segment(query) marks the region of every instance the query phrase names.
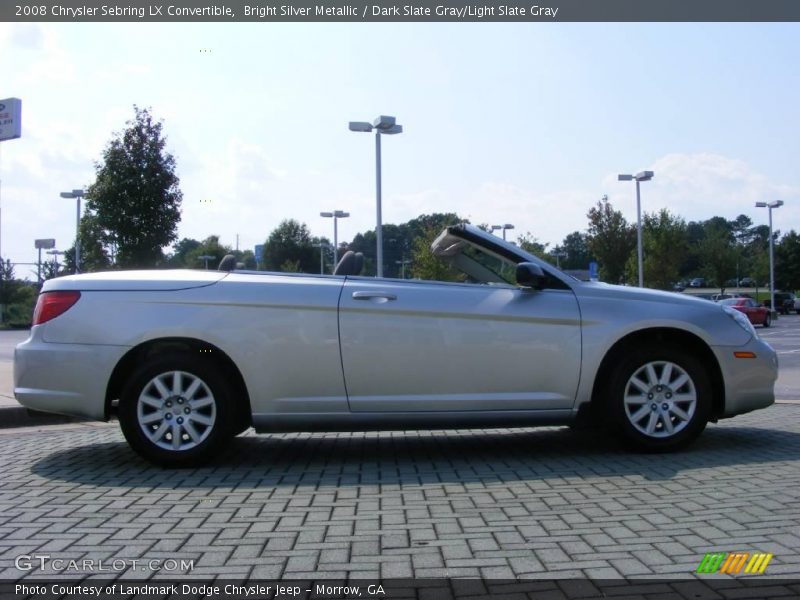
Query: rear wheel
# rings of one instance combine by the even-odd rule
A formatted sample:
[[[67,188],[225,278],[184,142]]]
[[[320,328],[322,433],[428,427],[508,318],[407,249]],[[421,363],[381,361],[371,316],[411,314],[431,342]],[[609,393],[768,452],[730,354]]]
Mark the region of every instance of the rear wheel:
[[[132,448],[149,461],[167,467],[196,465],[207,461],[217,453],[223,443],[232,436],[231,415],[231,390],[214,361],[183,353],[154,356],[135,372],[128,381],[120,398],[119,417],[122,430]]]
[[[710,413],[711,401],[711,386],[703,366],[697,358],[676,347],[664,346],[660,348],[634,348],[613,373],[608,391],[612,421],[617,431],[621,432],[625,440],[636,449],[651,452],[671,451],[684,446],[695,439],[705,428]]]
[[[764,321],[763,326],[766,328],[770,327],[771,325],[772,318],[770,313],[767,313]]]

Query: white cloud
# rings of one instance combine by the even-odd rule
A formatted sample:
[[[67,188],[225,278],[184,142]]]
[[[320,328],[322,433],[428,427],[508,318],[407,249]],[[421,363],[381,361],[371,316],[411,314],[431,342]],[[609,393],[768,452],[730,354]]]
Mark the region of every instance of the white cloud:
[[[706,153],[688,154],[673,153],[660,158],[646,168],[655,172],[653,180],[641,184],[641,200],[643,212],[653,212],[665,208],[689,221],[702,221],[718,215],[731,220],[740,214],[749,215],[755,223],[766,222],[767,216],[753,205],[758,201],[785,200],[786,204],[775,227],[784,231],[800,228],[800,207],[797,202],[800,197],[800,188],[771,181],[744,161],[717,154]],[[603,187],[608,190],[611,202],[630,220],[636,220],[634,182],[617,182],[616,174],[609,174],[603,181]]]

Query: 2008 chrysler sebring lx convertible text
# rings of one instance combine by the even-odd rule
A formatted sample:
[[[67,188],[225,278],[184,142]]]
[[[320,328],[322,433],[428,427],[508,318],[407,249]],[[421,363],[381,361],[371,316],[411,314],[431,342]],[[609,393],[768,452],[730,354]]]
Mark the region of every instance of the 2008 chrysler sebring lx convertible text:
[[[102,420],[107,419],[116,400],[121,428],[131,446],[149,460],[164,465],[196,464],[212,458],[229,438],[252,426],[259,432],[453,428],[569,424],[577,419],[606,424],[633,447],[650,451],[674,450],[697,438],[708,422],[772,405],[778,358],[740,311],[672,293],[577,281],[520,249],[468,224],[448,227],[432,244],[432,253],[460,275],[459,283],[360,277],[359,257],[347,252],[333,276],[232,271],[163,271],[103,273],[64,277],[46,282],[37,303],[30,338],[15,349],[15,396],[28,408]]]

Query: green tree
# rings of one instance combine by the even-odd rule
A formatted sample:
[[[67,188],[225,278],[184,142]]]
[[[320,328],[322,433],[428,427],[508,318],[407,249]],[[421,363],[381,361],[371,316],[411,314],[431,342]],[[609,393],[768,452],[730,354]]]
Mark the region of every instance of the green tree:
[[[548,243],[541,243],[529,232],[526,233],[518,237],[517,244],[520,248],[527,252],[544,260],[551,262],[555,265],[555,260],[547,251]]]
[[[211,256],[212,258],[207,260],[209,269],[216,269],[224,255],[232,253],[230,246],[220,244],[218,235],[211,235],[185,254],[185,268],[205,268],[206,260],[199,258],[203,256]]]
[[[265,242],[264,257],[265,269],[269,271],[284,271],[288,269],[299,272],[313,273],[319,271],[319,258],[306,224],[302,224],[295,220],[289,219],[281,222],[277,228],[273,231]]]
[[[183,238],[173,246],[173,251],[169,256],[165,264],[165,266],[172,268],[183,268],[188,266],[186,259],[188,253],[198,248],[201,244],[201,242],[195,239],[189,238]],[[197,265],[192,265],[192,267]]]
[[[107,270],[112,267],[110,252],[113,246],[107,232],[101,227],[96,214],[91,211],[86,211],[81,218],[79,231],[80,235],[80,271],[84,273]],[[74,245],[64,252],[64,270],[69,273],[75,273],[75,249]]]
[[[34,306],[39,286],[16,278],[14,267],[9,260],[4,261],[0,258],[0,321],[13,326],[30,326]]]
[[[800,289],[800,237],[794,230],[790,230],[780,241],[780,242],[774,249],[775,267],[775,283],[778,288],[793,291]]]
[[[707,277],[724,291],[725,282],[735,276],[736,268],[736,253],[734,247],[733,235],[728,223],[718,216],[706,222],[708,224],[705,237],[699,244],[699,254]]]
[[[454,270],[444,261],[434,256],[431,250],[431,245],[441,232],[440,228],[430,225],[422,234],[415,237],[413,242],[411,272],[413,278],[434,281],[462,281],[461,274]]]
[[[246,250],[242,251],[238,250],[234,250],[230,252],[236,257],[237,264],[242,263],[245,269],[252,270],[256,270],[256,262],[254,252],[251,250]]]
[[[621,212],[614,210],[607,197],[603,196],[596,206],[591,208],[587,215],[589,220],[589,225],[587,233],[587,244],[593,256],[597,259],[600,279],[615,284],[621,282],[624,278],[626,264],[636,244],[636,229],[628,224]]]
[[[680,269],[686,258],[688,250],[687,231],[687,226],[684,220],[679,217],[672,215],[668,209],[662,209],[657,213],[645,213],[643,220],[643,261],[644,279],[646,287],[668,290],[672,289],[674,284],[679,278]],[[635,281],[638,277],[638,256],[632,252],[626,267],[628,279]]]
[[[562,269],[569,270],[584,270],[589,268],[589,264],[592,260],[592,255],[589,249],[587,234],[576,231],[567,235],[564,239],[562,243],[554,248],[554,253],[561,254],[559,263]]]
[[[166,140],[162,133],[162,123],[153,120],[149,110],[134,106],[135,117],[121,134],[116,134],[104,150],[102,162],[96,163],[96,180],[87,190],[87,210],[97,218],[98,225],[104,232],[104,240],[112,240],[117,247],[116,263],[123,268],[153,267],[163,259],[162,248],[174,241],[179,220],[182,195],[175,169],[175,158],[165,150]]]

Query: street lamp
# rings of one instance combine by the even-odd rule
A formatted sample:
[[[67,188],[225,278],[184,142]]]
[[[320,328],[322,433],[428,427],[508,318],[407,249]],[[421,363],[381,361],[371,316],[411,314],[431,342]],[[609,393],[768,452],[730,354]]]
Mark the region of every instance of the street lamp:
[[[54,249],[46,252],[46,254],[53,256],[53,260],[55,272],[56,275],[58,272],[58,256],[65,254],[63,253],[65,252]]]
[[[412,261],[409,259],[405,259],[401,260],[395,261],[395,264],[401,265],[401,279],[405,279],[405,267],[406,265],[410,265]]]
[[[375,139],[376,153],[376,196],[377,218],[376,232],[377,244],[377,277],[383,277],[383,238],[382,234],[381,191],[381,135],[397,134],[402,133],[403,129],[401,125],[397,125],[395,117],[382,115],[375,119],[372,124],[365,122],[349,122],[349,130],[356,132],[370,132],[374,129],[376,133]]]
[[[334,258],[334,269],[338,262],[338,232],[337,223],[339,218],[346,218],[350,216],[349,212],[338,210],[331,212],[320,212],[320,217],[333,218],[334,222],[334,248],[333,252]]]
[[[773,238],[772,211],[774,208],[778,208],[785,203],[781,200],[777,200],[769,203],[763,202],[756,202],[755,207],[768,208],[769,212],[769,254],[770,276],[770,305],[771,311],[775,312],[774,297],[774,261]]]
[[[491,232],[498,230],[502,230],[503,240],[506,241],[506,230],[514,229],[516,227],[512,224],[505,224],[501,225],[490,225]]]
[[[641,214],[640,191],[640,182],[644,181],[648,181],[652,179],[654,175],[654,171],[643,171],[635,175],[625,174],[618,175],[618,181],[625,181],[636,180],[637,218],[637,251],[639,287],[644,287],[643,278],[643,252],[642,233]]]
[[[323,243],[318,243],[313,246],[320,248],[320,274],[324,274],[324,250],[327,248],[332,248],[331,244]],[[334,270],[336,264],[334,261]]]
[[[498,225],[491,225],[490,228],[490,233],[494,234],[493,233],[494,231],[502,229],[502,226]]]
[[[205,270],[208,270],[208,261],[213,259],[216,257],[212,255],[202,255],[198,257],[198,260],[203,260],[205,264]]]
[[[85,191],[82,189],[74,189],[70,192],[61,192],[59,197],[71,199],[76,199],[76,229],[75,252],[75,272],[76,274],[80,272],[80,241],[79,237],[80,219],[80,201],[81,197],[85,197]]]

